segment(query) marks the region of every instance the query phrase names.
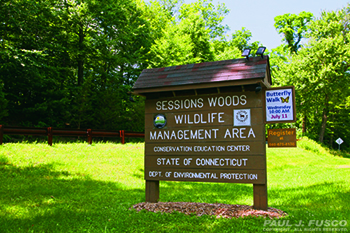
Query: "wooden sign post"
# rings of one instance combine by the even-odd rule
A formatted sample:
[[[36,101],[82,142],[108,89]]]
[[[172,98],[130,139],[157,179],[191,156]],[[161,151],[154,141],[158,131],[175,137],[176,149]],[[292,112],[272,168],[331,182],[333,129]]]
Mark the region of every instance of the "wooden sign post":
[[[264,106],[264,91],[271,83],[269,68],[268,57],[254,58],[250,61],[243,59],[164,68],[149,70],[144,70],[134,86],[134,93],[146,96],[145,117],[145,164],[146,202],[157,202],[159,198],[159,180],[180,181],[242,183],[253,183],[254,208],[266,210],[268,208],[267,201],[266,156]]]

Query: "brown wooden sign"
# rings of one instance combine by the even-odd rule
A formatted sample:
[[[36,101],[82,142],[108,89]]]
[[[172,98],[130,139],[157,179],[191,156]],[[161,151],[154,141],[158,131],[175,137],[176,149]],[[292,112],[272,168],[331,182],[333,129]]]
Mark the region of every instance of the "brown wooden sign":
[[[191,97],[172,97],[146,101],[145,134],[145,180],[154,180],[191,181],[264,184],[266,180],[266,158],[265,154],[263,108],[262,102],[263,94],[254,92],[245,92],[243,93],[206,95]]]
[[[296,129],[294,128],[290,128],[286,129],[268,129],[268,147],[295,147],[297,146],[296,141]]]
[[[203,63],[144,70],[135,84],[134,89],[135,93],[146,96],[145,113],[145,164],[146,202],[157,202],[159,197],[159,180],[174,181],[216,182],[235,183],[253,183],[254,199],[254,208],[267,210],[266,144],[265,139],[265,112],[264,103],[265,89],[270,88],[271,80],[268,57],[260,58],[242,59]]]

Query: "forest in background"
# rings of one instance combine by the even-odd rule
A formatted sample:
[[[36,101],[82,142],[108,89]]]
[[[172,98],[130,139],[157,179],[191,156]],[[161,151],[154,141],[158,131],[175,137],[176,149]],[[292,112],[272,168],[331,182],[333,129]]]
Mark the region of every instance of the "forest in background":
[[[0,124],[4,125],[30,127],[85,128],[115,130],[144,131],[144,101],[141,97],[131,96],[132,86],[143,69],[230,59],[241,58],[241,53],[244,48],[251,48],[253,57],[257,48],[264,45],[257,41],[251,41],[252,33],[246,28],[229,33],[229,26],[221,24],[229,11],[224,4],[213,5],[211,0],[199,0],[190,4],[185,4],[180,0],[156,0],[152,1],[134,0],[103,1],[99,0],[3,0],[0,7]],[[340,136],[344,141],[342,149],[350,148],[350,106],[349,73],[350,59],[349,38],[350,6],[336,12],[323,12],[320,18],[314,17],[311,13],[287,14],[275,17],[275,28],[283,37],[283,44],[269,50],[270,61],[274,86],[294,85],[296,89],[297,122],[293,124],[275,124],[267,127],[296,127],[299,133],[332,147],[338,148],[334,141]]]

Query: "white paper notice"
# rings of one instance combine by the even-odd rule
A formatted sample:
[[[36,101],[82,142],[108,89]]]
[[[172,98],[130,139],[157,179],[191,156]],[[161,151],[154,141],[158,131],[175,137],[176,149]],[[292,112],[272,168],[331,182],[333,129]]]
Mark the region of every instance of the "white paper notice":
[[[293,102],[294,98],[293,93],[293,89],[291,88],[288,88],[284,89],[266,90],[266,120],[267,122],[272,121],[291,121],[295,120],[294,117],[294,104]]]

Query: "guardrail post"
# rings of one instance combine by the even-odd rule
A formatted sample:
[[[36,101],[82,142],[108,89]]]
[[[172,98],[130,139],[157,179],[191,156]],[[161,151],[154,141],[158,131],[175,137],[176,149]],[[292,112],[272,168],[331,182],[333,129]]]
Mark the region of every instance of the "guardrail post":
[[[92,143],[92,129],[87,129],[88,143],[89,144],[91,145]]]
[[[53,127],[49,127],[47,128],[48,140],[48,145],[52,146],[53,135],[52,128]]]
[[[3,125],[0,125],[0,145],[2,145],[3,141]]]
[[[125,144],[125,141],[124,130],[120,130],[121,143],[124,144]]]

